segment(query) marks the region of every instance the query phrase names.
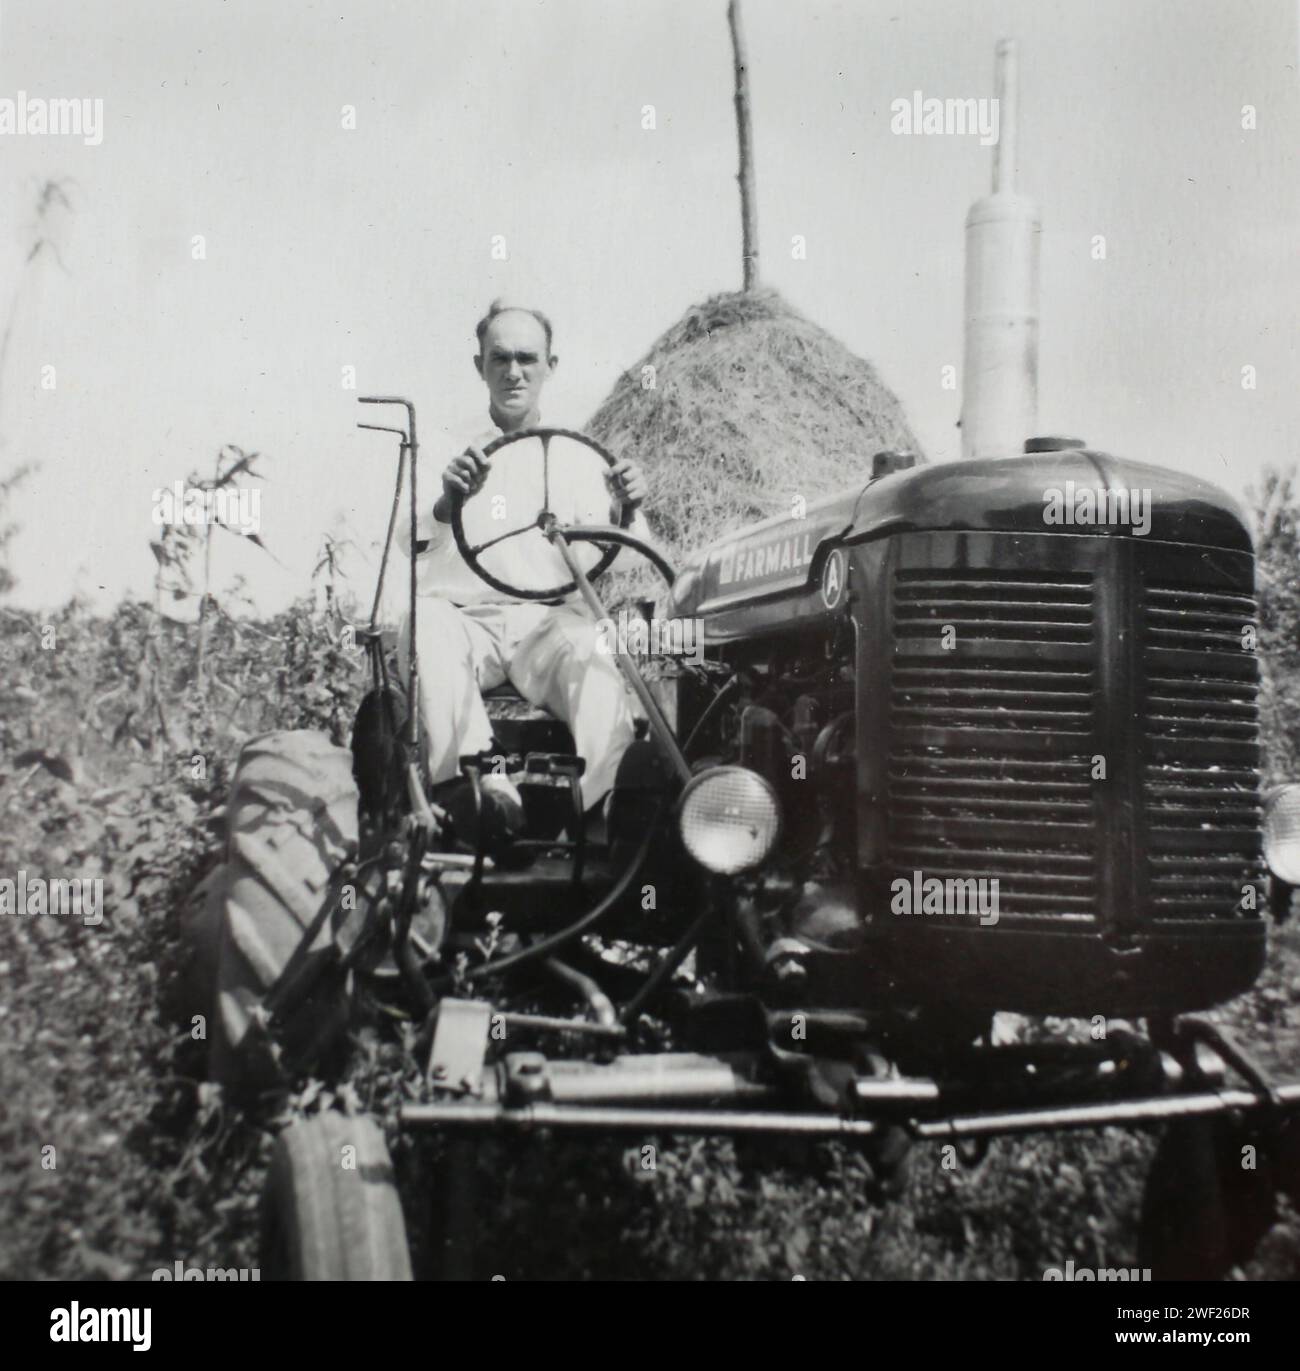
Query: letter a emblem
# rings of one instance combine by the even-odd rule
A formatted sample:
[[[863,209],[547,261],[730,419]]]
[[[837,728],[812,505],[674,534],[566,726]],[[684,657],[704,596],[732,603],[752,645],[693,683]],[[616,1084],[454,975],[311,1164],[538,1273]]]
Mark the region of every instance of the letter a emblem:
[[[821,596],[827,609],[835,609],[843,598],[846,581],[845,563],[842,551],[837,548],[830,552],[822,573]]]

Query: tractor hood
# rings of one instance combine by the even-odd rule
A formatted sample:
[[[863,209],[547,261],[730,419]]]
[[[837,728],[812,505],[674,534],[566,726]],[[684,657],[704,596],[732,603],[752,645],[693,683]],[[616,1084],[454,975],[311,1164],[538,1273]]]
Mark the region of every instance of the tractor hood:
[[[888,475],[810,504],[800,517],[777,516],[722,537],[692,556],[673,586],[672,611],[675,616],[705,616],[754,602],[807,593],[817,588],[830,549],[905,531],[974,530],[1130,537],[1251,552],[1252,539],[1240,508],[1226,492],[1195,477],[1081,448],[1011,457],[928,465]]]

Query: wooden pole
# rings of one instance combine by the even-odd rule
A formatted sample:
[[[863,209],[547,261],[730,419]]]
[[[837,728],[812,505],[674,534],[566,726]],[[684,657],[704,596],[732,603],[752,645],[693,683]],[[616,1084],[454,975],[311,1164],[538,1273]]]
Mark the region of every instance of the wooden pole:
[[[748,85],[748,64],[741,21],[739,0],[729,0],[728,17],[733,46],[735,89],[734,98],[738,131],[739,163],[737,178],[740,187],[743,255],[743,289],[750,292],[759,284],[758,261],[759,256],[755,201],[753,144]]]

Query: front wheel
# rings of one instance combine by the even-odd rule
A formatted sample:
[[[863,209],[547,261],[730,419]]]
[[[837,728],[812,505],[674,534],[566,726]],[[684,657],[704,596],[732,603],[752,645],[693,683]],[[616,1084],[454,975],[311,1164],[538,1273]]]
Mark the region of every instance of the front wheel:
[[[1167,1124],[1153,1159],[1144,1188],[1138,1238],[1138,1264],[1151,1270],[1153,1280],[1165,1281],[1217,1280],[1225,1273],[1228,1260],[1227,1219],[1224,1189],[1217,1162],[1214,1127],[1208,1119],[1175,1120]]]
[[[1270,1134],[1253,1132],[1227,1118],[1190,1118],[1168,1122],[1148,1174],[1142,1202],[1138,1248],[1139,1266],[1151,1268],[1153,1280],[1198,1281],[1225,1279],[1232,1267],[1248,1261],[1273,1220],[1281,1150]]]
[[[262,1262],[268,1280],[410,1281],[412,1277],[406,1228],[386,1143],[374,1120],[330,1112],[295,1123],[277,1138],[264,1196]]]

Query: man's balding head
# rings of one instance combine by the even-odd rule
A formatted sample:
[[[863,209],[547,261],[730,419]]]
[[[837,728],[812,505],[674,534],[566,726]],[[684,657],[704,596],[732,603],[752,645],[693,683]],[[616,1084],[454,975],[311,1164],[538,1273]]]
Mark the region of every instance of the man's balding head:
[[[549,356],[553,341],[553,332],[551,320],[541,311],[499,298],[492,301],[487,312],[480,320],[476,328],[476,335],[481,356],[486,333],[493,320],[506,313],[517,312],[529,315],[541,326],[545,334],[547,354]]]
[[[537,424],[541,388],[559,363],[552,349],[552,329],[549,319],[539,311],[496,300],[476,328],[480,351],[475,358],[476,369],[488,387],[490,396],[490,410],[495,421],[506,432]]]

